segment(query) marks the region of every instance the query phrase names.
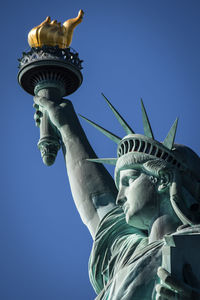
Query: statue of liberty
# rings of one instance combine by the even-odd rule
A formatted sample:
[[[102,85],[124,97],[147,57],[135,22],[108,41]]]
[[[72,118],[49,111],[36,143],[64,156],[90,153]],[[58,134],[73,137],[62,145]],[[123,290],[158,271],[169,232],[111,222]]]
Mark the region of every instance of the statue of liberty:
[[[165,236],[172,236],[195,233],[199,233],[199,209],[200,187],[200,159],[191,149],[185,146],[174,144],[177,125],[176,119],[163,143],[155,140],[145,108],[142,101],[142,111],[145,135],[136,134],[112,105],[104,95],[106,101],[126,132],[126,136],[122,139],[95,123],[85,118],[90,123],[118,144],[117,158],[98,159],[95,154],[80,124],[71,102],[65,99],[56,102],[48,100],[44,97],[35,96],[36,121],[39,126],[42,114],[38,113],[41,107],[46,110],[52,123],[61,136],[64,156],[72,193],[77,208],[83,222],[88,228],[94,241],[89,263],[89,273],[91,282],[97,294],[97,300],[168,299],[200,299],[199,282],[189,264],[183,264],[184,282],[179,280],[161,267],[162,261],[162,251]],[[101,163],[115,164],[115,176],[114,180]]]
[[[29,53],[25,53],[21,61],[21,69],[19,75],[19,82],[26,91],[34,95],[36,112],[35,117],[36,124],[40,126],[45,117],[51,126],[43,122],[43,129],[47,130],[51,127],[51,139],[40,139],[43,161],[50,165],[55,159],[55,153],[59,148],[59,140],[61,140],[69,180],[74,201],[83,223],[87,226],[94,241],[89,263],[89,273],[91,282],[97,294],[96,300],[122,300],[179,299],[183,300],[200,299],[200,273],[198,276],[198,243],[192,244],[192,239],[198,237],[200,230],[200,159],[189,147],[174,144],[178,120],[173,124],[163,143],[156,141],[143,103],[141,101],[144,130],[144,135],[136,134],[105,96],[103,95],[109,106],[124,129],[126,134],[123,139],[84,117],[89,123],[98,129],[117,144],[117,158],[98,159],[91,146],[80,124],[71,102],[61,97],[73,93],[83,81],[80,72],[81,64],[77,53],[73,52],[68,48],[71,42],[74,28],[81,22],[84,11],[80,11],[77,17],[64,22],[62,26],[56,20],[52,21],[48,18],[29,33],[29,43],[32,49]],[[179,272],[166,269],[163,258],[168,256],[166,244],[178,249],[179,262],[174,260],[170,266],[179,266]],[[180,258],[182,251],[187,246],[197,251],[197,257],[187,253],[184,259]],[[104,163],[115,164],[114,180],[103,165]],[[52,150],[52,156],[45,157],[48,153],[46,145]],[[187,241],[189,236],[191,244]]]

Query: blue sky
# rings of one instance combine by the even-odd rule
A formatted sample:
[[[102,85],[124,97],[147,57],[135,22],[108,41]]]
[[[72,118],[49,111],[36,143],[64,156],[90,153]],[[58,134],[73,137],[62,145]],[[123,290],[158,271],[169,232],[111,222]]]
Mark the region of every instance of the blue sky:
[[[101,96],[101,91],[107,96],[137,133],[143,133],[140,106],[140,98],[142,97],[149,115],[156,140],[162,141],[177,116],[179,120],[176,142],[189,146],[199,154],[200,150],[199,128],[200,92],[200,2],[196,0],[166,0],[92,1],[86,0],[62,1],[24,1],[20,0],[13,3],[5,1],[1,4],[1,26],[2,30],[1,63],[1,165],[0,237],[1,241],[0,270],[0,300],[39,300],[94,299],[95,295],[88,279],[88,260],[92,242],[86,227],[82,224],[72,200],[63,157],[61,150],[53,167],[43,166],[37,146],[39,131],[34,125],[33,115],[32,97],[23,91],[17,83],[17,60],[23,51],[28,49],[27,38],[29,30],[43,21],[48,15],[62,22],[77,15],[80,8],[85,12],[84,21],[76,28],[72,44],[83,60],[83,83],[77,92],[70,96],[77,112],[93,120],[122,137],[125,135]],[[81,121],[89,139],[99,157],[116,157],[116,147],[112,142],[87,124]],[[113,174],[113,168],[109,166],[109,171]]]

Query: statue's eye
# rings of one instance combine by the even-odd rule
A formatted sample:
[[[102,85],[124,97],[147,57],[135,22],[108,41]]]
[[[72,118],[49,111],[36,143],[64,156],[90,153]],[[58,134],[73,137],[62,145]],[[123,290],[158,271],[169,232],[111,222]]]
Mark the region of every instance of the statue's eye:
[[[128,185],[132,184],[138,176],[133,176],[129,178],[128,181]]]
[[[131,185],[140,175],[140,171],[136,170],[134,170],[127,179],[128,179],[127,182],[128,180],[128,185]]]
[[[128,172],[129,173],[125,175],[127,176],[123,176],[121,179],[121,184],[124,186],[128,186],[126,187],[130,186],[140,175],[142,173],[138,170],[132,170]]]

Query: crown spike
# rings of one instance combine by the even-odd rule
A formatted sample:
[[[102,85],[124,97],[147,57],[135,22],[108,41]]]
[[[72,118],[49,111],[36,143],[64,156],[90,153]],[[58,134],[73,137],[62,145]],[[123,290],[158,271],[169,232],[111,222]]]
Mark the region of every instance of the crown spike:
[[[127,134],[134,134],[134,132],[123,118],[119,113],[113,106],[110,102],[105,96],[103,93],[101,93],[104,98],[115,115],[117,119],[121,125],[124,129]]]
[[[154,139],[154,137],[151,126],[149,120],[146,110],[144,106],[144,104],[142,99],[141,97],[141,102],[142,114],[143,124],[145,137],[146,136],[150,138]]]
[[[176,133],[178,121],[178,119],[177,117],[171,128],[169,132],[168,133],[168,134],[163,143],[163,145],[169,149],[170,150],[171,150],[173,146]]]
[[[97,158],[95,159],[87,159],[87,161],[89,161],[98,163],[105,164],[116,165],[117,159],[118,158]]]
[[[121,140],[121,138],[115,135],[109,131],[105,129],[99,125],[90,120],[83,116],[79,114],[79,116],[85,120],[90,124],[100,131],[109,138],[113,141],[118,144]]]

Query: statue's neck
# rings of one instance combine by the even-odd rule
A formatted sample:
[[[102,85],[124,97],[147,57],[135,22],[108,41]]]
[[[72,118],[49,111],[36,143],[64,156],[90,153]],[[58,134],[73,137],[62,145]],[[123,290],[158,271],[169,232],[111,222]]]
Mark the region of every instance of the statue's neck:
[[[167,214],[163,214],[165,215],[160,216],[155,220],[154,221],[150,229],[149,238],[149,243],[151,243],[158,240],[163,238],[165,236],[163,235],[169,234],[175,232],[177,228],[180,224],[180,222],[176,220],[176,222],[173,217]]]

